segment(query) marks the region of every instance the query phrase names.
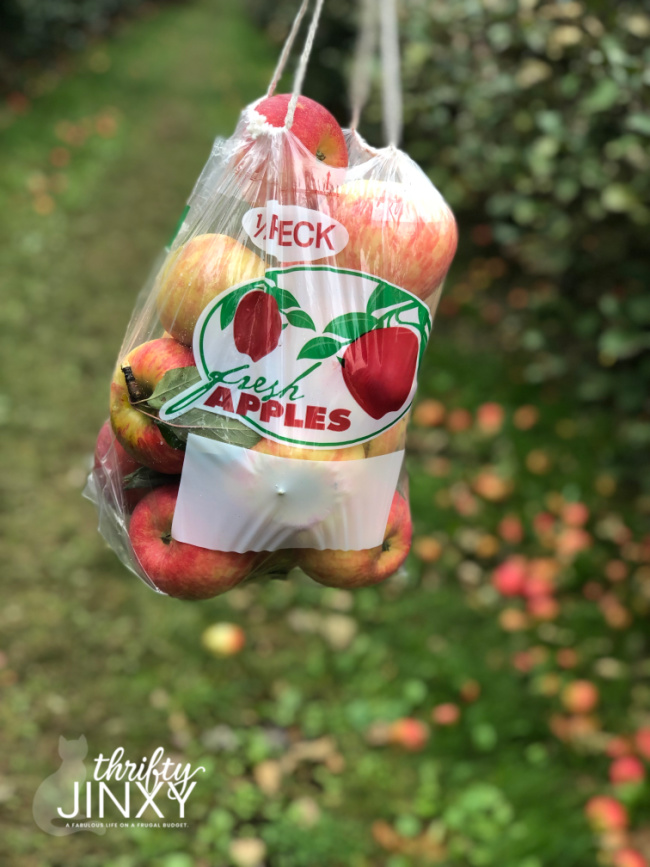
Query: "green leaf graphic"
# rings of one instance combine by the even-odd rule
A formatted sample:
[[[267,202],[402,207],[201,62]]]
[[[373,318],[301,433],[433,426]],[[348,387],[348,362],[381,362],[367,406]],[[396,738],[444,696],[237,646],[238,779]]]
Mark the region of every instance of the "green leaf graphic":
[[[253,284],[239,289],[225,297],[221,305],[220,324],[222,330],[228,327],[232,321],[234,317],[238,303],[245,293],[254,288]]]
[[[397,288],[384,283],[379,283],[368,300],[366,308],[368,313],[372,313],[378,310],[390,307],[405,301],[407,297],[404,292]]]
[[[354,312],[337,317],[330,322],[324,329],[325,332],[331,333],[340,336],[349,340],[353,340],[376,327],[377,323],[376,319],[367,313]]]
[[[288,322],[295,327],[306,328],[316,331],[316,327],[310,316],[302,310],[291,310],[285,312]]]
[[[153,410],[159,411],[165,403],[182,392],[187,388],[201,379],[200,374],[196,367],[190,366],[167,371],[157,385],[152,394],[145,403]]]
[[[294,295],[288,291],[275,286],[268,287],[268,292],[274,297],[278,304],[279,310],[284,311],[289,308],[300,308],[300,305]]]
[[[303,346],[297,358],[298,360],[305,359],[325,359],[335,354],[342,346],[341,342],[329,337],[318,337],[310,340]]]
[[[418,306],[418,317],[421,328],[425,331],[425,334],[428,334],[431,326],[431,316],[430,312],[428,308],[423,306]]]

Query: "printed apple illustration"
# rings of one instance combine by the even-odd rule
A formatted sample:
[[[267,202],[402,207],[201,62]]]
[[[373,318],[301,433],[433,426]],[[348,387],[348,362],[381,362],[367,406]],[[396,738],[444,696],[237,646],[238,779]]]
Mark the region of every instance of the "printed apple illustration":
[[[146,414],[132,404],[124,370],[130,370],[129,375],[132,379],[131,387],[136,389],[141,399],[146,399],[153,391],[166,372],[173,369],[194,366],[194,357],[191,349],[170,338],[160,338],[137,346],[117,365],[111,385],[110,396],[110,419],[113,432],[124,449],[141,464],[164,473],[177,474],[181,472],[184,456],[184,450],[172,448],[164,439],[152,416]]]
[[[116,491],[122,491],[123,503],[131,511],[149,490],[144,487],[140,488],[124,489],[124,478],[143,466],[122,447],[112,431],[110,420],[106,420],[100,430],[95,447],[94,458],[94,470],[99,475],[103,490],[109,485],[115,492],[115,499],[119,502],[119,495]]]
[[[409,328],[398,326],[372,330],[360,336],[347,347],[341,360],[343,378],[350,393],[362,409],[373,418],[378,420],[388,413],[400,409],[410,394],[417,367],[419,343],[415,333]]]
[[[383,544],[374,548],[355,551],[303,549],[296,550],[297,565],[313,580],[328,586],[350,589],[373,585],[386,579],[401,567],[409,552],[412,536],[412,527],[409,504],[399,492],[395,492],[385,532]]]
[[[191,600],[207,599],[225,592],[238,584],[252,572],[260,556],[254,552],[240,553],[215,551],[176,541],[171,536],[172,522],[178,494],[178,485],[174,484],[157,488],[148,493],[135,508],[129,524],[129,536],[135,556],[144,571],[158,589],[170,596]]]
[[[255,362],[267,355],[277,347],[282,330],[282,321],[277,301],[272,295],[260,290],[254,290],[245,294],[239,303],[233,321],[233,332],[235,346],[240,353],[247,355]]]
[[[342,129],[332,114],[317,102],[300,94],[295,111],[291,131],[317,159],[332,167],[346,167],[348,163],[348,153]],[[272,127],[284,127],[291,94],[277,94],[262,100],[253,110],[263,117]]]
[[[419,189],[396,182],[372,180],[353,180],[343,184],[331,198],[330,214],[344,226],[350,235],[348,245],[335,257],[337,266],[370,273],[426,299],[440,286],[451,264],[456,250],[458,235],[454,216],[442,197],[432,186]]]
[[[191,346],[196,323],[203,309],[218,295],[236,284],[261,278],[264,274],[264,262],[254,253],[232,238],[218,234],[203,234],[195,237],[171,254],[160,275],[156,301],[161,322],[166,331],[181,343]]]

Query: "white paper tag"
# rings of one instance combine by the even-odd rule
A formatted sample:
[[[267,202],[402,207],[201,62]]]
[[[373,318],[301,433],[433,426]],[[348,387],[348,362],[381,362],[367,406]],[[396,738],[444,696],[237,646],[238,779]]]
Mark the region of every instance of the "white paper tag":
[[[172,537],[178,541],[213,550],[242,552],[300,548],[359,550],[374,547],[382,543],[404,455],[403,451],[362,460],[342,461],[314,461],[277,457],[191,434],[188,439],[179,492],[172,527]]]

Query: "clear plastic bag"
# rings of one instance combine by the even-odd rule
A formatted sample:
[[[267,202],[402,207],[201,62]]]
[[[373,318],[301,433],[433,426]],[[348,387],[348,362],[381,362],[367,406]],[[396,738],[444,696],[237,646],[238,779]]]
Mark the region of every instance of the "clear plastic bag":
[[[322,584],[351,588],[376,583],[396,571],[408,553],[412,533],[403,453],[408,415],[441,286],[456,248],[456,223],[446,203],[416,163],[394,146],[373,150],[355,133],[333,128],[318,105],[300,96],[290,125],[267,121],[261,100],[246,109],[231,139],[218,140],[190,198],[177,234],[140,298],[121,347],[111,387],[110,420],[101,431],[86,494],[99,506],[100,531],[125,564],[156,590],[183,598],[206,598],[228,590],[250,576],[283,574],[296,565]],[[278,110],[290,112],[290,97],[274,97]]]

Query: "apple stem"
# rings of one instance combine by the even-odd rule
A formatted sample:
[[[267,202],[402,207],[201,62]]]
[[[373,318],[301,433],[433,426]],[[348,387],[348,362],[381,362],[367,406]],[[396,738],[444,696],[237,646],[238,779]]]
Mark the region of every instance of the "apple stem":
[[[128,366],[122,366],[121,369],[124,375],[129,397],[131,403],[137,403],[145,400],[145,396],[132,371],[132,367]]]

